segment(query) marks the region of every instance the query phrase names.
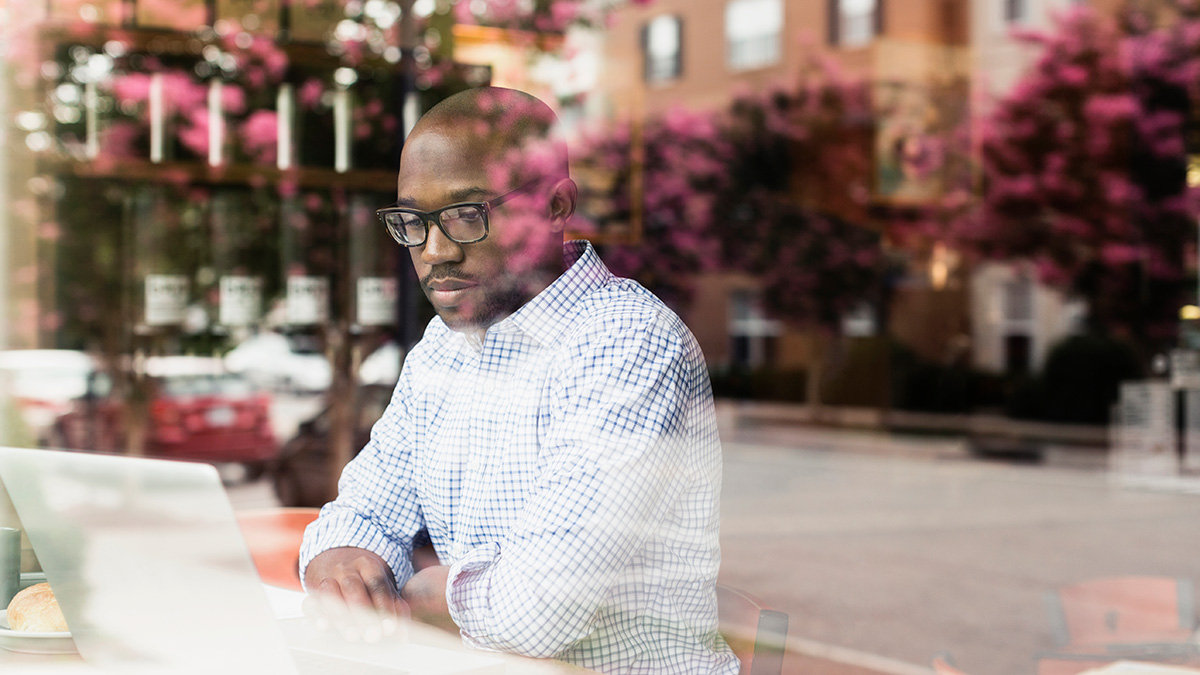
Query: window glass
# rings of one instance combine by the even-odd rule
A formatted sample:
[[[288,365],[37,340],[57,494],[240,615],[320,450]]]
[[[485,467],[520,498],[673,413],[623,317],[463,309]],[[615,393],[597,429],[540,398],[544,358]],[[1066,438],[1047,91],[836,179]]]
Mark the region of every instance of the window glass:
[[[184,397],[207,396],[240,397],[248,396],[254,392],[253,386],[246,380],[240,376],[230,375],[192,375],[170,376],[161,379],[162,388],[167,397]]]
[[[839,0],[840,24],[841,29],[840,42],[841,46],[860,46],[868,43],[875,37],[876,15],[878,0]]]
[[[750,290],[735,290],[730,293],[728,314],[732,364],[737,366],[755,368],[769,365],[774,361],[775,337],[782,332],[782,326],[779,321],[769,318],[764,310],[758,293]]]
[[[1004,4],[1004,18],[1007,23],[1020,23],[1029,20],[1029,0],[1003,0]]]
[[[780,0],[735,0],[726,6],[726,23],[727,61],[730,67],[736,69],[749,69],[773,65],[781,59],[781,36],[783,24],[783,9]]]
[[[645,73],[647,82],[665,82],[678,78],[681,72],[682,40],[681,22],[678,16],[664,15],[654,19],[646,26],[645,49]]]

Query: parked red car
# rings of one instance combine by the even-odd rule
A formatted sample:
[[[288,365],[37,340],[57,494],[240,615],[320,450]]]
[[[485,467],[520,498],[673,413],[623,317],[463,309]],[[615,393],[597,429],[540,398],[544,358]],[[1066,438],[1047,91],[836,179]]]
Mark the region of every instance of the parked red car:
[[[204,461],[218,463],[230,462],[244,464],[253,478],[260,475],[268,463],[276,457],[279,447],[270,423],[270,397],[239,375],[225,371],[221,359],[198,357],[151,357],[144,364],[150,398],[145,447],[146,456]],[[89,378],[88,393],[74,402],[71,409],[55,421],[50,438],[51,446],[74,449],[121,452],[127,445],[126,412],[121,402],[112,396],[110,383],[104,373],[95,373]]]

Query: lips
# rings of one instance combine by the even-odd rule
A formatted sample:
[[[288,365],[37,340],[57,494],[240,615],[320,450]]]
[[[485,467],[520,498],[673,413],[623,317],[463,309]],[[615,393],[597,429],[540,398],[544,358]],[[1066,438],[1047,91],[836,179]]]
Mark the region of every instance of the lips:
[[[454,305],[473,288],[477,286],[474,282],[458,279],[444,279],[432,281],[425,283],[430,292],[431,300],[440,305]]]

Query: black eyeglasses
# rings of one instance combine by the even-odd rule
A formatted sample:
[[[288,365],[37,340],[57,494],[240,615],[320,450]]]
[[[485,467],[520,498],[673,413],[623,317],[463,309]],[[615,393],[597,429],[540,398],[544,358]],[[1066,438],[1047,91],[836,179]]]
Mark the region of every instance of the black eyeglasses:
[[[409,247],[422,246],[427,239],[429,228],[435,225],[452,241],[461,244],[476,243],[487,238],[489,231],[489,215],[492,210],[508,201],[518,194],[535,188],[539,181],[531,181],[486,202],[467,202],[452,204],[430,212],[426,212],[404,207],[388,207],[377,210],[377,214],[393,238],[402,245]]]

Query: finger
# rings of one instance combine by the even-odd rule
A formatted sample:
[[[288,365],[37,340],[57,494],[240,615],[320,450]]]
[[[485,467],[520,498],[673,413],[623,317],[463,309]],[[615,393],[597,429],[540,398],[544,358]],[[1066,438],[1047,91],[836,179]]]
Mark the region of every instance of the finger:
[[[371,643],[378,642],[385,634],[385,617],[379,613],[375,607],[363,605],[350,605],[349,609],[354,625],[358,630],[358,634],[364,642]]]
[[[346,584],[333,579],[326,579],[321,582],[319,589],[318,597],[322,614],[328,621],[328,625],[338,632],[346,641],[357,641],[362,633],[358,623],[357,617],[352,613],[350,604],[345,596]]]
[[[309,594],[305,596],[301,603],[301,609],[304,616],[308,619],[320,630],[327,630],[329,622],[325,615],[320,600],[317,596]]]
[[[409,606],[398,594],[391,578],[372,580],[368,585],[368,590],[371,596],[372,602],[380,622],[383,635],[388,636],[395,635],[399,627],[401,621],[409,619],[412,615]]]
[[[330,579],[326,579],[319,583],[310,585],[310,593],[302,600],[301,609],[305,616],[320,630],[329,630],[333,624],[338,605],[343,604],[340,594],[340,587]]]
[[[376,642],[385,635],[394,634],[397,617],[396,594],[394,582],[389,570],[384,573],[373,570],[362,577],[350,576],[342,580],[341,591],[350,615],[350,624],[357,629],[357,636],[368,642]]]

